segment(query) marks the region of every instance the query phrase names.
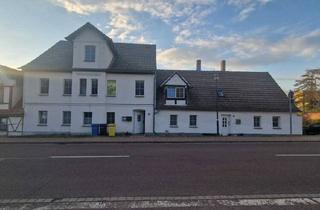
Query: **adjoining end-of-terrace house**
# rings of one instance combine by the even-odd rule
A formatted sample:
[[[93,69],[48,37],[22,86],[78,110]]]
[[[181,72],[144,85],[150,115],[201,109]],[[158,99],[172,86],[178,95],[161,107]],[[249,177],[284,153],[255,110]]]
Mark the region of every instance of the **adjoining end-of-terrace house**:
[[[197,61],[197,70],[158,70],[156,62],[156,46],[147,44],[116,43],[111,39],[91,24],[87,23],[29,63],[21,67],[24,73],[23,99],[24,115],[24,134],[91,134],[91,124],[116,124],[117,133],[178,133],[217,134],[221,135],[238,134],[302,134],[302,118],[298,114],[298,110],[294,106],[290,115],[288,98],[269,74],[265,72],[236,72],[226,71],[226,64],[223,60],[221,71],[201,71],[201,60]]]
[[[23,130],[23,120],[24,112],[22,106],[22,95],[23,77],[22,72],[15,69],[0,65],[0,135],[21,135]]]
[[[198,133],[228,135],[253,134],[272,134],[283,135],[291,133],[297,135],[302,134],[302,120],[297,108],[293,107],[291,116],[292,122],[290,130],[290,114],[288,98],[268,72],[246,72],[226,71],[225,66],[225,61],[222,61],[222,69],[219,71],[201,71],[201,62],[198,60],[198,71],[182,70],[157,70],[156,75],[157,100],[156,101],[155,129],[157,133]]]

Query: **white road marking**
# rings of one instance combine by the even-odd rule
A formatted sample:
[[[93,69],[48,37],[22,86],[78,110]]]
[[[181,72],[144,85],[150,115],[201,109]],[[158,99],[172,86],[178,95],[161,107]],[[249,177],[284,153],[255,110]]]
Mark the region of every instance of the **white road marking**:
[[[320,157],[320,154],[277,154],[274,156],[281,157]]]
[[[217,200],[218,203],[225,206],[285,206],[304,205],[316,205],[317,203],[312,200],[308,198],[284,198],[280,199],[249,199],[229,200]]]
[[[89,158],[128,158],[131,156],[127,155],[106,155],[104,156],[50,156],[50,158],[55,159],[74,159]]]
[[[311,198],[314,200],[320,204],[320,198]]]
[[[241,206],[289,206],[302,205],[306,206],[311,205],[316,205],[320,206],[320,194],[271,194],[267,195],[232,195],[202,196],[182,196],[160,197],[110,197],[82,198],[42,199],[0,199],[0,209],[13,210],[13,209],[20,210],[28,210],[34,209],[38,210],[61,209],[120,209],[141,209],[164,208],[177,208],[181,207],[188,208],[202,207]]]
[[[194,207],[213,206],[215,205],[204,201],[198,201],[133,201],[111,202],[106,201],[100,202],[83,202],[61,203],[52,203],[39,205],[25,204],[19,206],[9,207],[4,208],[7,210],[32,210],[30,209],[39,210],[65,209],[110,209],[108,208],[115,209],[139,209],[162,208],[169,208]]]

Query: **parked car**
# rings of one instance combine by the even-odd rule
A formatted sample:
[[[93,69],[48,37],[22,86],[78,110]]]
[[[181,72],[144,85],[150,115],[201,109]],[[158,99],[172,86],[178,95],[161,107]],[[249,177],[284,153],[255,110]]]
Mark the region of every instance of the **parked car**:
[[[304,134],[309,134],[307,135],[314,134],[312,135],[316,134],[320,134],[320,123],[315,123],[317,124],[312,124],[306,127],[304,127]]]

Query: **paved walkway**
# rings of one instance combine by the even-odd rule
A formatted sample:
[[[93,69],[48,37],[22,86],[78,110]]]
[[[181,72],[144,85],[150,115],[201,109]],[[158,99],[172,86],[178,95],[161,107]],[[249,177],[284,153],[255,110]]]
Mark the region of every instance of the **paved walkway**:
[[[310,136],[224,136],[160,136],[145,136],[141,135],[139,136],[133,135],[135,136],[125,136],[109,137],[105,136],[93,137],[73,137],[75,136],[65,137],[52,136],[42,137],[37,136],[21,137],[0,137],[0,143],[190,143],[221,142],[311,142],[320,141],[320,135]]]

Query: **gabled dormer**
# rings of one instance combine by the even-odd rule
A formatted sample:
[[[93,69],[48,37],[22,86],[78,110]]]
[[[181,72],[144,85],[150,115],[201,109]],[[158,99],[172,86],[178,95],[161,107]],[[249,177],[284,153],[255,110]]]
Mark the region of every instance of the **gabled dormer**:
[[[191,86],[187,80],[176,72],[175,73],[168,77],[160,86],[164,92],[165,101],[165,105],[187,105],[188,91],[188,90]]]
[[[73,45],[73,56],[72,69],[107,69],[111,66],[114,59],[115,55],[114,45],[112,39],[107,36],[90,23],[87,23],[81,27],[70,35],[66,37],[66,40],[71,41]]]

